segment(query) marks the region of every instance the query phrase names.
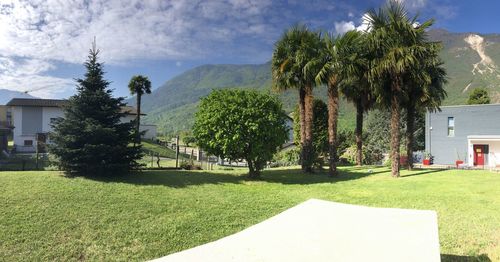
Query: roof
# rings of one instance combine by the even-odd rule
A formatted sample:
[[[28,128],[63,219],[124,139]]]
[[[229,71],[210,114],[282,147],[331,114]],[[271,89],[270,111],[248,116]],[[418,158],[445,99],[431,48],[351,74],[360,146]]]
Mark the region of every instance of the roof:
[[[43,99],[23,98],[12,98],[7,104],[7,106],[21,106],[44,107],[62,107],[68,103],[68,100],[62,99]],[[123,106],[121,109],[121,113],[124,113],[130,115],[136,115],[136,108],[131,106]],[[143,113],[141,113],[141,115],[146,115]]]
[[[440,108],[446,108],[467,107],[478,107],[495,106],[500,106],[500,103],[495,103],[491,104],[480,104],[464,105],[454,105],[440,106]]]
[[[22,98],[12,98],[7,104],[7,106],[25,106],[46,107],[61,107],[68,103],[68,101],[66,100],[50,99],[42,99]]]
[[[500,135],[470,135],[466,137],[469,139],[467,140],[500,140]]]

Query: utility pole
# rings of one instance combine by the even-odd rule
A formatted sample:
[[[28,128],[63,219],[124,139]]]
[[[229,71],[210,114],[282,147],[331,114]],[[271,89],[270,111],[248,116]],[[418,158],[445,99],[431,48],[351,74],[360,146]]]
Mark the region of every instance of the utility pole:
[[[179,137],[177,134],[176,139],[176,168],[180,167],[179,166],[178,164],[179,160]]]

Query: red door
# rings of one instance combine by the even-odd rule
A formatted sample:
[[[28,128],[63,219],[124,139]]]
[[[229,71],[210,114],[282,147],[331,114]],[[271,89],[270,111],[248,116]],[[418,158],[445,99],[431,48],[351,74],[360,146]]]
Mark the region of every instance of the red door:
[[[474,154],[474,165],[476,166],[480,166],[484,165],[484,160],[485,146],[483,145],[475,145],[473,146]]]

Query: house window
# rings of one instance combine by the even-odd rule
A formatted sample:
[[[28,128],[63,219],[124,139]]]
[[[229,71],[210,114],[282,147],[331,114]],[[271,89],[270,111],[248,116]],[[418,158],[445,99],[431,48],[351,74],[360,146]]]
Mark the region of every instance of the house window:
[[[24,140],[24,146],[33,146],[33,140]]]
[[[448,117],[448,136],[450,137],[454,137],[454,130],[455,126],[454,122],[454,117]]]

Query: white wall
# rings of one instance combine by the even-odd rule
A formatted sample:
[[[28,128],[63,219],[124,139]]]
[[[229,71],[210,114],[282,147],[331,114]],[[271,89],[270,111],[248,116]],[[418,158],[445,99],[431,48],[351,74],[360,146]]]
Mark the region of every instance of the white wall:
[[[141,137],[143,138],[152,140],[156,139],[157,135],[156,125],[140,125],[140,129],[139,127],[140,132],[145,131],[147,132]]]
[[[50,121],[51,118],[59,118],[64,116],[64,114],[62,108],[56,107],[43,107],[42,116],[42,131],[45,132],[51,132],[52,130],[51,124]]]
[[[31,134],[30,135],[26,135],[22,134],[22,107],[12,107],[11,110],[12,118],[12,123],[15,128],[13,130],[13,141],[17,151],[20,152],[32,152],[36,149],[33,146],[29,147],[25,147],[24,145],[24,141],[27,140],[32,140],[34,145],[35,141],[35,135]]]
[[[500,166],[500,141],[493,141],[489,143],[489,166],[493,168]]]
[[[156,125],[141,124],[139,128],[139,131],[142,132],[142,131],[146,131],[146,133],[141,137],[143,138],[152,140],[156,139],[157,135],[157,132]],[[127,115],[121,119],[122,123],[129,122],[136,120],[136,115]],[[142,118],[144,116],[141,116],[141,120]]]
[[[136,116],[134,115],[130,115],[129,114],[125,115],[125,116],[121,118],[121,122],[123,123],[130,122],[136,119]]]
[[[22,111],[21,107],[12,107],[11,111],[12,117],[12,123],[15,128],[13,130],[13,136],[14,144],[17,145],[23,145],[24,138],[23,140],[22,135]]]
[[[12,122],[14,127],[13,134],[13,141],[16,146],[17,151],[22,152],[34,152],[36,147],[24,147],[24,140],[33,140],[33,145],[37,144],[36,143],[36,137],[32,134],[28,135],[22,134],[22,107],[11,107],[12,117]],[[56,118],[63,117],[64,115],[63,109],[59,107],[42,107],[42,130],[44,133],[53,131],[52,130],[50,118]],[[143,137],[147,139],[156,139],[157,133],[156,129],[156,125],[140,125],[140,131],[147,131]],[[135,115],[127,115],[120,120],[123,122],[129,122],[135,120]]]

